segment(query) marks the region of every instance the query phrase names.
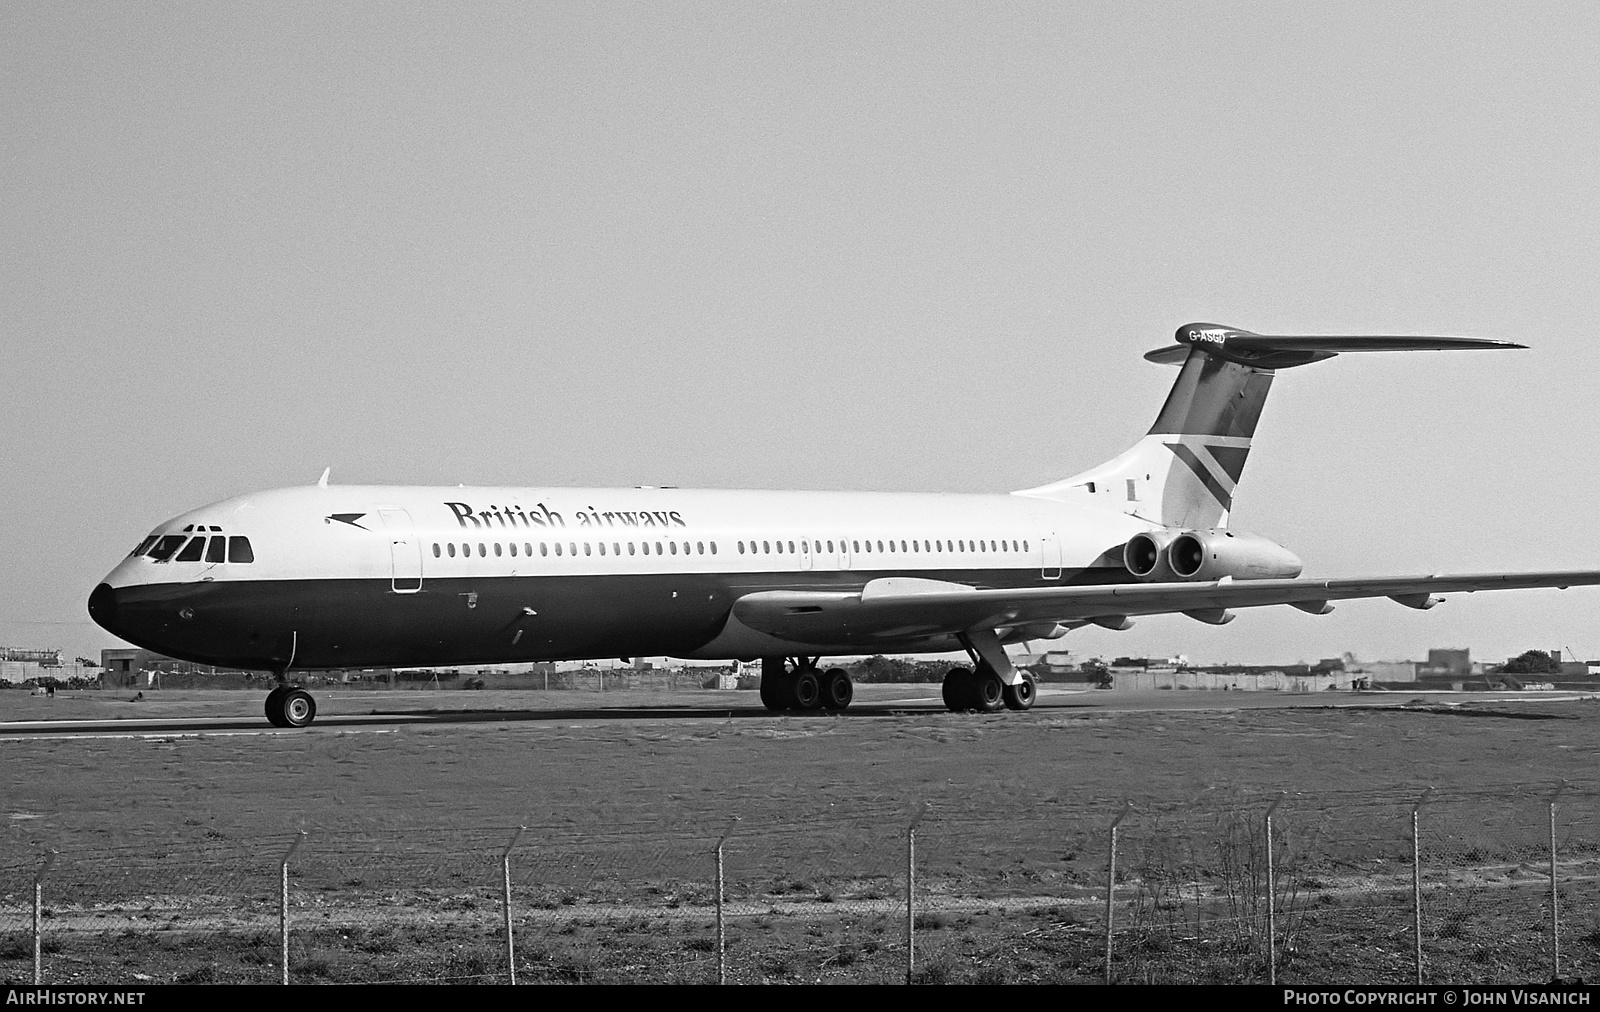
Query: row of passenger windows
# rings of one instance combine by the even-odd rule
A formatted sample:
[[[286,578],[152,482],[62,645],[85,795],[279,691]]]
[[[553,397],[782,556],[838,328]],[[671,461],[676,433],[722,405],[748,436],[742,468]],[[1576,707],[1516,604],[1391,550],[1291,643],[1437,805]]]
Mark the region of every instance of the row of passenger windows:
[[[630,542],[626,543],[626,554],[631,554],[680,555],[680,542]],[[681,555],[716,555],[718,551],[715,542],[681,542]],[[559,543],[553,544],[554,556],[579,555],[580,546],[578,542]],[[436,558],[446,555],[453,558],[459,554],[455,543],[434,543],[431,550]],[[478,557],[487,557],[491,550],[495,557],[503,556],[503,545],[497,542],[491,545],[479,542],[475,547]],[[608,543],[603,542],[591,543],[586,541],[581,544],[582,555],[593,555],[596,547],[600,556],[608,555]],[[609,546],[609,553],[618,556],[623,554],[623,542],[611,542]],[[473,544],[461,543],[459,551],[461,557],[473,556]],[[504,553],[514,557],[519,556],[519,544],[511,543],[504,547]],[[551,543],[539,542],[539,555],[547,556],[551,555]],[[531,557],[534,551],[532,543],[524,543],[520,546],[522,555]]]
[[[147,556],[155,562],[175,561],[179,562],[234,563],[253,563],[254,557],[253,550],[248,538],[240,536],[214,536],[178,534],[162,536],[153,535],[147,538],[131,553],[130,557]]]
[[[839,540],[838,545],[840,551],[848,549],[855,554],[879,552],[910,554],[914,553],[979,552],[987,553],[1024,552],[1029,551],[1029,543],[1025,540],[919,540],[853,540]],[[779,541],[748,542],[748,552],[752,554],[784,554],[786,544],[788,553],[796,554],[796,541]],[[826,544],[826,554],[835,553],[835,541],[818,539],[814,544],[820,552]],[[799,543],[801,552],[811,552],[812,542],[803,539]],[[742,555],[747,552],[746,542],[740,541],[737,549]]]
[[[836,542],[840,551],[848,550],[858,554],[872,553],[931,554],[976,552],[989,553],[1029,552],[1029,541],[1007,540],[853,540]],[[716,542],[631,542],[626,542],[626,555],[717,555],[718,549]],[[813,541],[801,539],[797,553],[795,541],[737,541],[737,549],[740,554],[794,554],[812,551]],[[477,557],[510,555],[532,557],[534,550],[532,542],[503,544],[479,542],[475,545]],[[455,543],[432,543],[434,558],[473,557],[474,544]],[[579,542],[554,542],[553,553],[557,557],[579,555]],[[581,542],[582,555],[607,556],[608,542]],[[835,540],[814,541],[817,551],[835,552]],[[623,542],[611,542],[608,554],[620,556],[624,553]],[[552,543],[540,542],[537,548],[541,557],[551,556]]]

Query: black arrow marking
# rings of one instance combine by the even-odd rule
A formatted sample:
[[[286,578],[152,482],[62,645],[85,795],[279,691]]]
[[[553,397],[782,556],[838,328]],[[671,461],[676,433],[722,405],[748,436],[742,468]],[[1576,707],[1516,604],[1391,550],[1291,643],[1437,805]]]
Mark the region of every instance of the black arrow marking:
[[[326,518],[329,521],[337,521],[364,530],[369,529],[356,522],[367,514],[363,513],[342,513],[340,514],[333,514]]]

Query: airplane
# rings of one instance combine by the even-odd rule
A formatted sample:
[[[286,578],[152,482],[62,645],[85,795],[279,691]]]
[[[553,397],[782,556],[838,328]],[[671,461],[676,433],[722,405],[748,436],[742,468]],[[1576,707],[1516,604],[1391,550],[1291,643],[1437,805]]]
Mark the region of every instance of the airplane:
[[[275,727],[304,727],[316,718],[316,701],[291,673],[313,669],[436,666],[648,656],[762,661],[761,702],[771,711],[845,710],[854,696],[848,673],[821,663],[836,655],[965,652],[972,661],[944,677],[942,699],[951,711],[1028,710],[1038,694],[1034,678],[1009,662],[1006,644],[1059,637],[1084,625],[1126,630],[1138,616],[1179,612],[1208,625],[1230,622],[1238,609],[1280,605],[1325,615],[1337,600],[1385,597],[1413,609],[1429,609],[1442,593],[1600,584],[1600,570],[1302,580],[1300,558],[1264,537],[1232,529],[1227,518],[1275,373],[1352,352],[1524,348],[1511,342],[1461,337],[1264,335],[1213,324],[1187,324],[1147,361],[1179,365],[1178,377],[1148,434],[1114,459],[1060,481],[1003,495],[613,488],[341,486],[328,482],[243,495],[192,510],[157,526],[90,594],[88,612],[106,630],[141,647],[193,662],[274,673],[264,712]]]

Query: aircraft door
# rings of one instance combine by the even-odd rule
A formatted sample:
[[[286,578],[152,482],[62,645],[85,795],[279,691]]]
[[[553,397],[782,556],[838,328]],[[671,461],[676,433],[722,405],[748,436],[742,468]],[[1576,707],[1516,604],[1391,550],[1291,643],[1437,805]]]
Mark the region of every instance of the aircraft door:
[[[847,571],[851,569],[851,554],[848,540],[841,538],[839,541],[839,567],[841,571]]]
[[[800,545],[801,549],[801,560],[800,567],[802,571],[810,571],[813,567],[813,545],[808,539],[802,538]]]
[[[1059,540],[1054,529],[1054,522],[1044,515],[1033,515],[1034,528],[1039,532],[1041,577],[1047,580],[1058,580],[1061,576],[1061,549]]]
[[[389,542],[392,568],[392,590],[397,593],[417,593],[422,587],[422,552],[420,542],[412,528],[411,519],[407,511],[400,509],[380,509],[379,513]]]

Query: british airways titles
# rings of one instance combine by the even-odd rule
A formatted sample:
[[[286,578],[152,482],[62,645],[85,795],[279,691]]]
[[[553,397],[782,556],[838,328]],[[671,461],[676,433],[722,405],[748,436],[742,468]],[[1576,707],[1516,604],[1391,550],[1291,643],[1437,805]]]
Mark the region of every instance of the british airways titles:
[[[471,504],[446,501],[445,506],[451,510],[461,528],[484,528],[497,523],[503,527],[567,527],[566,521],[562,513],[550,509],[542,502],[525,511],[518,505],[497,506],[489,503],[486,509],[475,510]],[[678,511],[598,511],[591,506],[577,511],[574,516],[578,526],[591,527],[607,526],[668,527],[688,527]]]

